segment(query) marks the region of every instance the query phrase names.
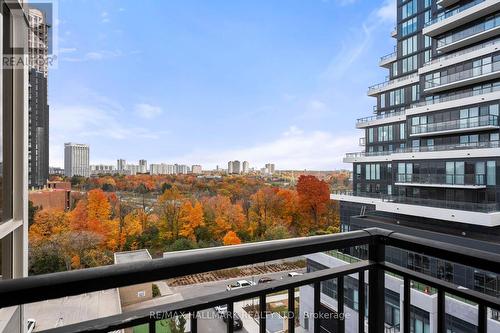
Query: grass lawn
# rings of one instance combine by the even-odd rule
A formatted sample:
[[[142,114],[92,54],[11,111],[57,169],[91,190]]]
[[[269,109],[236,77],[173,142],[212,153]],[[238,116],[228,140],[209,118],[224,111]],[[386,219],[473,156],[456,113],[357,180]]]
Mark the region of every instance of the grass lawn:
[[[165,320],[161,320],[163,321],[157,321],[156,324],[156,332],[159,333],[171,333],[171,331],[167,321]],[[135,326],[133,329],[133,333],[149,333],[149,329],[148,324],[142,324],[144,325]]]

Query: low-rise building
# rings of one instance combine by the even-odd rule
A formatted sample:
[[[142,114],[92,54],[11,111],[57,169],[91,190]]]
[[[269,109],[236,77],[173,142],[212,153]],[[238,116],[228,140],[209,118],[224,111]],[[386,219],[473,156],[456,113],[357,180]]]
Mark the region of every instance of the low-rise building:
[[[48,182],[44,188],[35,190],[31,190],[29,193],[29,199],[32,203],[34,207],[38,207],[41,209],[50,209],[69,210],[71,206],[71,182]]]
[[[152,291],[152,287],[153,283],[149,282],[150,283],[145,283],[128,286],[119,288],[119,294],[120,300],[122,307],[123,307],[153,299]],[[141,250],[118,252],[114,254],[114,264],[124,264],[147,260],[152,260],[151,256],[147,249],[141,249]]]

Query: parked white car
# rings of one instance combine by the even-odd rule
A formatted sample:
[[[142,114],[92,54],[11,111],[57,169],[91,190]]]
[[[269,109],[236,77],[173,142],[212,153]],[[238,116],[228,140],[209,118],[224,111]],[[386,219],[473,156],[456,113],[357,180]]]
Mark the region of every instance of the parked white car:
[[[219,306],[215,306],[214,308],[218,315],[224,315],[227,311],[227,305],[217,305]]]
[[[229,285],[228,285],[226,289],[227,291],[239,289],[252,286],[256,284],[247,280],[239,280],[234,283]]]

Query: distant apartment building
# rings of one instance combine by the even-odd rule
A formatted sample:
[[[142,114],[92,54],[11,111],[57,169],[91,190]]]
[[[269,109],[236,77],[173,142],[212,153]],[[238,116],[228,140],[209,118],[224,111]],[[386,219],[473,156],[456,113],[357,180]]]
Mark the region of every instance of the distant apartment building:
[[[266,169],[268,174],[272,174],[271,175],[275,173],[275,164],[273,163],[269,163],[265,164],[265,169]]]
[[[36,8],[30,8],[28,14],[29,24],[30,28],[28,32],[29,59],[28,110],[29,114],[28,149],[28,181],[30,187],[43,187],[48,178],[49,170],[49,112],[47,83],[48,67],[48,31],[49,27],[44,13]]]
[[[249,173],[250,172],[250,168],[249,163],[248,161],[244,161],[242,165],[242,173],[245,174]]]
[[[65,176],[72,177],[76,175],[81,176],[88,177],[90,176],[89,155],[89,146],[85,144],[69,143],[65,143],[64,166]]]
[[[229,161],[228,164],[228,174],[240,174],[241,172],[241,165],[240,161],[236,160],[232,161]]]
[[[141,166],[133,164],[127,164],[125,168],[126,173],[130,174],[131,175],[135,175],[139,173],[141,173]]]
[[[124,159],[118,159],[117,162],[117,170],[120,171],[126,170],[126,160]]]
[[[201,174],[202,172],[202,166],[200,165],[192,165],[191,170],[192,173],[195,174]]]
[[[90,168],[90,173],[91,175],[108,174],[113,174],[117,173],[117,171],[113,165],[105,165],[99,164],[101,165],[91,165]]]
[[[147,161],[147,160],[142,159],[140,160],[139,161],[140,173],[146,173],[148,172]]]
[[[50,209],[69,210],[71,206],[71,182],[47,182],[47,186],[42,189],[31,190],[29,193],[29,199],[32,203],[34,207],[38,207],[40,209]]]
[[[168,175],[175,174],[175,166],[171,164],[164,164],[166,163],[156,164],[152,163],[151,165],[150,163],[150,174],[155,175]]]
[[[190,168],[186,165],[183,165],[175,164],[175,173],[178,174],[188,174],[190,172]]]
[[[63,168],[55,167],[49,167],[49,174],[52,175],[57,175],[64,176],[64,170]]]

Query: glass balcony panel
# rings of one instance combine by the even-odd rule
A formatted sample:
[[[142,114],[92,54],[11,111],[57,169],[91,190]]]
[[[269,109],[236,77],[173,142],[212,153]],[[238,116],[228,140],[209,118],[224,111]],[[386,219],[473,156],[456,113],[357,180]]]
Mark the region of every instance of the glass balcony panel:
[[[499,126],[498,116],[490,115],[475,117],[436,123],[432,123],[420,125],[415,125],[411,127],[411,134],[413,135],[429,133],[462,129],[482,127],[490,126],[495,127]]]

